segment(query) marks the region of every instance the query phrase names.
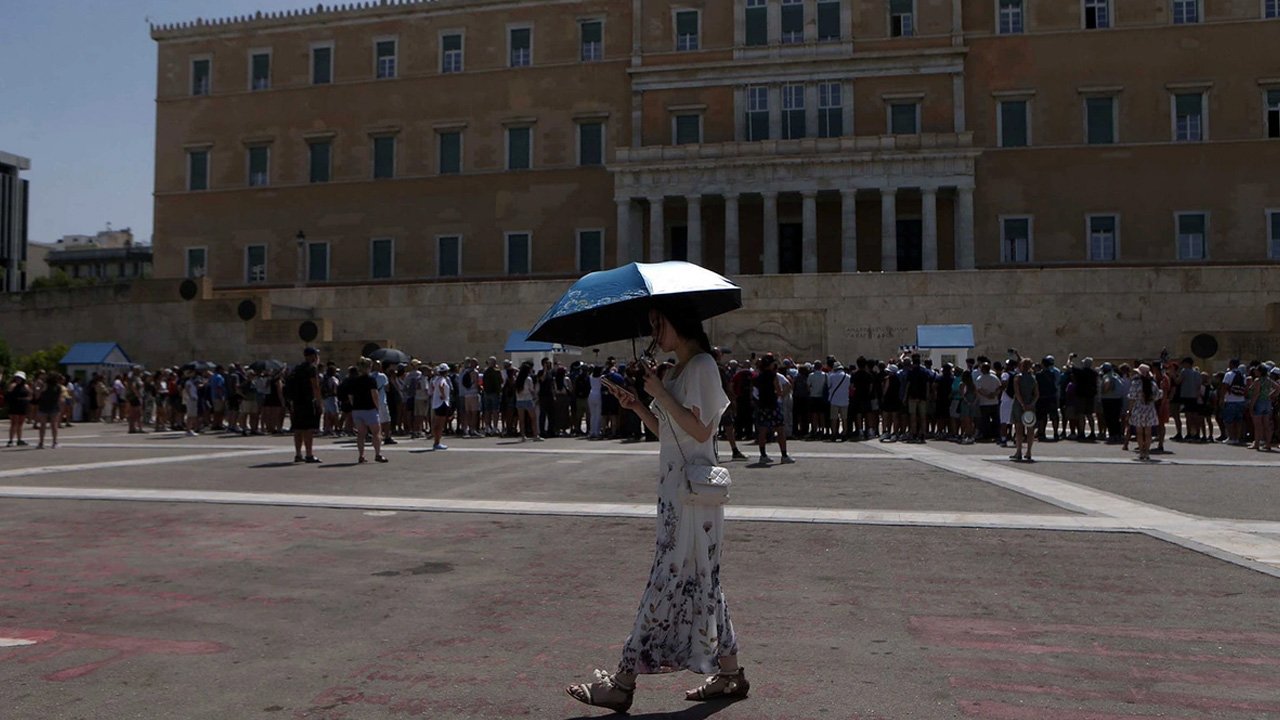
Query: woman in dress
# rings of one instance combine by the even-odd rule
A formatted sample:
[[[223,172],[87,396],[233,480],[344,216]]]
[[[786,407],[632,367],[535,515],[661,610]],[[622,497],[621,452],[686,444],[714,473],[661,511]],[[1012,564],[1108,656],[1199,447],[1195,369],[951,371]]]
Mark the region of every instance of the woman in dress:
[[[715,436],[720,417],[729,404],[709,342],[699,322],[686,312],[650,313],[655,342],[665,352],[675,352],[679,362],[661,381],[652,373],[646,374],[645,389],[655,400],[649,408],[640,403],[635,394],[610,384],[605,386],[660,439],[656,550],[650,576],[631,635],[626,640],[616,672],[596,671],[596,681],[567,687],[567,693],[584,704],[625,712],[631,707],[637,675],[688,670],[709,676],[702,685],[686,693],[686,700],[697,701],[746,697],[750,686],[738,661],[738,642],[720,584],[720,558],[724,532],[724,507],[685,504],[685,459],[715,462]]]
[[[1032,455],[1032,446],[1035,438],[1034,421],[1029,427],[1023,420],[1024,414],[1029,412],[1034,417],[1040,394],[1038,382],[1033,371],[1033,365],[1030,358],[1021,358],[1017,373],[1009,381],[1013,383],[1014,395],[1011,411],[1011,420],[1014,427],[1015,443],[1015,454],[1010,458],[1016,461],[1034,462]],[[1025,458],[1022,450],[1024,442],[1026,446]]]
[[[28,384],[26,372],[19,371],[14,374],[13,381],[8,385],[5,395],[5,404],[8,410],[10,425],[7,447],[15,445],[28,446],[22,438],[22,433],[33,397],[32,387]]]
[[[1143,363],[1139,368],[1139,378],[1131,383],[1128,393],[1130,403],[1129,423],[1136,430],[1139,455],[1137,459],[1141,461],[1149,461],[1152,437],[1152,427],[1158,422],[1157,403],[1162,399],[1160,387],[1152,376],[1150,367]]]

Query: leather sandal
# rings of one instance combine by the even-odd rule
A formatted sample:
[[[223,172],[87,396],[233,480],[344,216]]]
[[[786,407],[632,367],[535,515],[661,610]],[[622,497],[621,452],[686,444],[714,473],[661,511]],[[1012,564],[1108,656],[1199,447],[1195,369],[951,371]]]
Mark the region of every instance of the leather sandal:
[[[686,701],[701,701],[725,699],[738,699],[747,697],[751,684],[746,680],[744,669],[740,668],[732,673],[721,672],[711,676],[699,687],[686,692]]]
[[[617,680],[615,675],[597,669],[593,672],[596,678],[594,682],[575,685],[566,688],[566,693],[578,701],[590,706],[605,708],[618,713],[626,713],[633,704],[635,686],[628,687],[623,685]]]

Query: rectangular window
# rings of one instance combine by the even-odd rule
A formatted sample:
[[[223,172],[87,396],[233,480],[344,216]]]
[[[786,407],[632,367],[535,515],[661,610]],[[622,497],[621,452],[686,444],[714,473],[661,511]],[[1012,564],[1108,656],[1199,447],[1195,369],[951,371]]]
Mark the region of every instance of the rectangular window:
[[[460,131],[439,132],[438,151],[438,174],[461,174],[461,163],[462,135]]]
[[[265,186],[269,184],[269,158],[270,150],[269,146],[261,145],[248,148],[248,185],[252,187]]]
[[[1002,219],[1001,225],[1002,239],[1002,262],[1009,263],[1025,263],[1030,262],[1031,252],[1031,217],[1007,217]]]
[[[257,284],[267,282],[267,267],[266,263],[267,249],[265,245],[252,245],[245,248],[245,284]]]
[[[381,136],[373,138],[373,179],[380,179],[394,178],[395,174],[395,158],[396,138],[392,136]]]
[[[1092,261],[1113,261],[1117,260],[1118,222],[1118,217],[1113,215],[1088,216],[1089,241],[1088,250],[1088,259]]]
[[[1090,97],[1085,99],[1086,125],[1086,144],[1112,144],[1117,142],[1116,133],[1116,97]]]
[[[1172,15],[1174,24],[1192,24],[1200,22],[1200,0],[1172,0]]]
[[[577,235],[577,251],[578,273],[588,273],[603,269],[603,230],[578,230]]]
[[[531,150],[532,136],[530,127],[513,127],[507,129],[507,170],[524,170],[531,168]]]
[[[783,105],[782,124],[782,139],[797,139],[804,138],[806,134],[805,121],[805,86],[801,84],[787,84],[782,87],[782,101]]]
[[[312,48],[312,83],[316,85],[329,84],[333,82],[333,47],[327,46],[316,46]]]
[[[757,141],[769,139],[769,111],[768,86],[751,86],[746,89],[747,95],[747,141]]]
[[[513,68],[530,66],[532,62],[532,28],[509,28],[509,66]]]
[[[1280,138],[1280,89],[1268,89],[1265,94],[1266,114],[1266,137],[1271,138]]]
[[[781,43],[786,44],[796,44],[804,42],[804,0],[782,0],[781,13]]]
[[[209,152],[205,150],[188,151],[188,190],[195,191],[207,190],[209,186]]]
[[[580,59],[584,62],[594,62],[603,60],[603,22],[598,20],[580,21]]]
[[[324,282],[329,280],[329,245],[325,242],[309,242],[307,249],[307,276],[309,282]]]
[[[207,272],[207,253],[206,249],[202,247],[186,249],[186,269],[185,276],[188,278],[201,278],[206,276]]]
[[[1025,100],[1000,101],[999,123],[1000,147],[1024,147],[1029,145],[1029,130],[1028,126],[1029,102]]]
[[[461,275],[461,244],[462,238],[458,236],[439,236],[437,240],[437,276],[457,277]]]
[[[193,60],[191,63],[191,76],[192,80],[191,93],[194,96],[203,96],[211,94],[211,59],[205,58]]]
[[[397,41],[393,39],[375,41],[375,78],[380,79],[386,79],[395,78],[397,74]]]
[[[1271,19],[1280,18],[1280,0],[1265,0],[1264,7],[1264,19]]]
[[[889,0],[890,14],[890,37],[910,37],[914,35],[914,0]]]
[[[747,0],[744,12],[745,30],[745,45],[750,46],[764,46],[768,44],[768,17],[767,0]]]
[[[1024,0],[998,0],[998,23],[997,32],[1002,35],[1015,34],[1020,34],[1024,32]]]
[[[843,116],[842,87],[840,82],[824,82],[818,84],[818,137],[838,137],[843,135]]]
[[[579,149],[578,165],[583,166],[598,166],[603,164],[604,148],[604,124],[600,122],[578,123]]]
[[[314,183],[322,183],[331,181],[331,168],[332,146],[331,141],[318,141],[309,143],[309,182]]]
[[[920,133],[919,116],[919,103],[912,102],[908,103],[891,103],[890,108],[890,134],[916,134]]]
[[[464,66],[463,35],[459,33],[452,33],[441,36],[441,73],[445,74],[462,72]]]
[[[251,55],[251,74],[250,89],[256,91],[269,89],[270,85],[270,64],[271,56],[269,52],[256,52]]]
[[[699,12],[695,10],[680,10],[675,13],[676,42],[675,47],[677,51],[692,51],[699,49],[699,25],[700,21]]]
[[[1111,0],[1083,0],[1083,25],[1085,29],[1103,29],[1110,28],[1112,23]]]
[[[1207,260],[1207,228],[1208,218],[1207,214],[1198,212],[1176,214],[1177,234],[1177,260]]]
[[[697,144],[702,142],[702,131],[701,122],[702,118],[700,114],[681,114],[674,117],[674,144],[678,145],[689,144]]]
[[[390,238],[378,238],[371,240],[370,248],[370,278],[375,279],[388,279],[393,277],[394,267],[394,240]]]
[[[531,273],[531,242],[529,233],[507,233],[505,238],[506,250],[505,258],[506,274],[511,275],[526,275]]]
[[[842,38],[841,23],[841,9],[839,0],[818,0],[817,7],[817,35],[819,41],[838,40]]]
[[[1174,139],[1178,142],[1197,142],[1204,139],[1204,132],[1203,93],[1180,93],[1174,95]]]
[[[1267,213],[1269,259],[1280,260],[1280,210],[1274,210]]]

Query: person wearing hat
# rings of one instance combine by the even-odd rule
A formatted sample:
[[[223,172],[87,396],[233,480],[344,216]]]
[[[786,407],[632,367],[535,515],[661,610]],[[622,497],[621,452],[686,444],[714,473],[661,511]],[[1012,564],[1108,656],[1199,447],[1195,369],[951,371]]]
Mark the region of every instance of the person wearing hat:
[[[504,373],[498,366],[498,359],[491,355],[486,362],[486,367],[481,376],[481,408],[482,416],[481,421],[483,434],[491,436],[498,436],[501,430],[499,420],[500,416]],[[508,359],[505,364],[509,368],[511,363]]]
[[[29,412],[33,394],[25,372],[19,371],[14,374],[13,380],[5,393],[5,403],[9,413],[10,425],[7,447],[15,445],[28,446],[22,438],[22,432]]]
[[[1157,403],[1161,400],[1162,392],[1157,381],[1152,375],[1150,366],[1144,363],[1138,366],[1138,377],[1130,386],[1127,396],[1130,402],[1129,425],[1135,429],[1139,455],[1137,459],[1141,461],[1149,461],[1152,441],[1152,428],[1157,425],[1159,420],[1157,408]]]
[[[448,450],[447,446],[442,443],[442,438],[445,426],[452,413],[452,384],[449,379],[450,368],[448,364],[442,363],[435,368],[435,372],[428,382],[428,394],[431,405],[431,428],[433,439],[433,450]]]
[[[314,433],[320,428],[321,411],[323,402],[318,373],[319,351],[315,348],[309,347],[304,350],[304,361],[295,367],[289,380],[290,396],[287,400],[290,404],[291,430],[294,436],[295,455],[294,463],[318,463],[322,462],[313,454]]]

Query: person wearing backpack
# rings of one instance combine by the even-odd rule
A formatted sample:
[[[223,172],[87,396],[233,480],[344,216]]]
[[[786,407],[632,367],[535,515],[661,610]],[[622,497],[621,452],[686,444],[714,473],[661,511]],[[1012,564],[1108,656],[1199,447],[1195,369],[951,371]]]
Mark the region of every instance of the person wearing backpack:
[[[479,426],[480,402],[480,376],[478,370],[478,361],[474,358],[467,357],[464,362],[464,367],[460,375],[460,396],[463,411],[461,432],[465,437],[484,437]]]
[[[1232,358],[1229,362],[1229,370],[1224,376],[1222,384],[1222,412],[1221,423],[1226,426],[1227,443],[1231,445],[1243,445],[1242,432],[1246,399],[1246,369],[1242,367],[1239,358]]]
[[[290,405],[291,430],[294,437],[295,454],[294,463],[318,463],[322,462],[313,454],[314,433],[319,429],[322,403],[322,395],[318,374],[319,351],[315,348],[309,347],[304,350],[304,361],[294,368],[288,381],[289,391],[287,399]]]

